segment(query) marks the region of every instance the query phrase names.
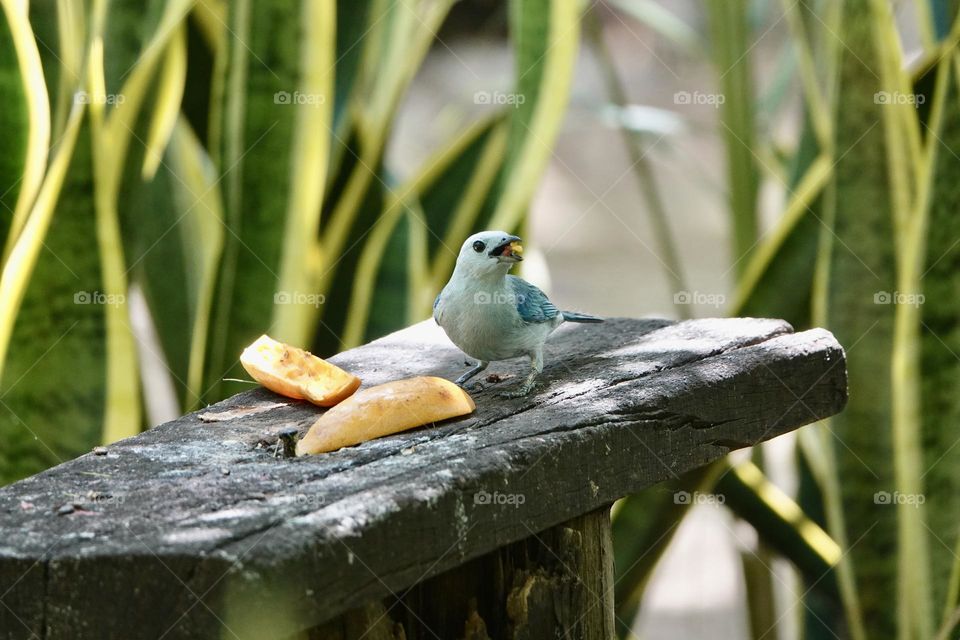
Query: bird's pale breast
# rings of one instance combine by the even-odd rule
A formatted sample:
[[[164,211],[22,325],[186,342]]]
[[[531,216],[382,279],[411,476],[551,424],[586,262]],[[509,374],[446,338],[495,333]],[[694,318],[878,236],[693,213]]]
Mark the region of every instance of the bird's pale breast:
[[[489,289],[464,290],[448,286],[441,295],[437,315],[437,321],[454,344],[471,357],[488,361],[501,360],[527,354],[539,347],[559,322],[546,322],[533,325],[523,322],[517,310],[513,294],[504,287]]]

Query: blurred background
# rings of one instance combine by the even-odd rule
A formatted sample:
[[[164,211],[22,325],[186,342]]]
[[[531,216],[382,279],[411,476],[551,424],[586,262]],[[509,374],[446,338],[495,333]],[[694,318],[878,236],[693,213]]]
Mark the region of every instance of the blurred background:
[[[960,248],[960,59],[955,0],[90,0],[0,0],[0,265],[0,483],[8,483],[248,388],[236,358],[261,332],[328,356],[427,317],[464,237],[477,230],[500,227],[525,237],[523,275],[545,289],[559,306],[610,316],[698,317],[740,315],[784,317],[798,329],[825,325],[847,349],[851,399],[845,413],[615,504],[616,613],[622,638],[955,638],[960,617]]]

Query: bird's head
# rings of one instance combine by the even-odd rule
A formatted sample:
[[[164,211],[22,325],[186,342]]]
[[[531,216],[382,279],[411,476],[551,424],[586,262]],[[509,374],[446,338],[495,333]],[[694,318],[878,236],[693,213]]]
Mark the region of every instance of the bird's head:
[[[496,275],[504,275],[516,263],[522,260],[523,247],[520,242],[520,238],[502,231],[483,231],[470,236],[463,244],[459,253],[457,261],[457,269],[465,271],[473,276]]]

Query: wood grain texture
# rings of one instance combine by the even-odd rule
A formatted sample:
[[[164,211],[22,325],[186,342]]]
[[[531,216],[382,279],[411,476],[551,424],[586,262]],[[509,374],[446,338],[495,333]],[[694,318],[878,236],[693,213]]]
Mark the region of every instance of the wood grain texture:
[[[615,638],[613,595],[613,560],[609,505],[490,552],[379,601],[357,607],[310,631],[309,640],[365,640],[371,637],[411,640],[434,640],[438,638],[457,638],[465,640],[586,640]]]
[[[478,410],[471,416],[331,453],[298,459],[275,458],[270,447],[279,433],[294,427],[303,433],[323,410],[302,402],[284,401],[264,390],[252,390],[107,448],[106,456],[91,453],[0,490],[0,638],[133,638],[280,637],[317,625],[348,610],[407,588],[491,551],[590,512],[623,496],[716,459],[732,449],[751,445],[839,411],[847,401],[844,352],[828,332],[816,329],[793,335],[788,324],[775,320],[729,319],[680,322],[618,319],[599,325],[562,327],[547,345],[545,371],[537,388],[526,399],[504,400],[495,393],[517,382],[525,364],[517,360],[491,369],[512,378],[473,393]],[[413,375],[457,376],[464,369],[463,358],[430,320],[336,357],[335,363],[361,377],[365,386]],[[209,419],[228,411],[233,419]]]

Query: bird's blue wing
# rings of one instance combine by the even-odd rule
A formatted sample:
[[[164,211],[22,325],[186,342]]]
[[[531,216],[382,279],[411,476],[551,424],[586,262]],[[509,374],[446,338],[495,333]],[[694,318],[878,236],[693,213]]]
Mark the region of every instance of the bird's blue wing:
[[[437,295],[433,304],[433,308],[435,311],[440,302],[440,297],[441,299],[442,292]]]
[[[507,276],[516,297],[516,306],[518,313],[523,321],[529,323],[540,323],[550,321],[558,315],[559,311],[541,290],[535,286],[516,276],[509,275]]]

